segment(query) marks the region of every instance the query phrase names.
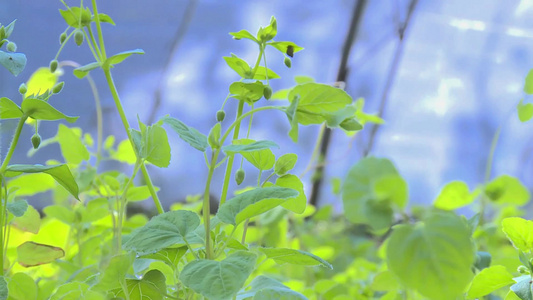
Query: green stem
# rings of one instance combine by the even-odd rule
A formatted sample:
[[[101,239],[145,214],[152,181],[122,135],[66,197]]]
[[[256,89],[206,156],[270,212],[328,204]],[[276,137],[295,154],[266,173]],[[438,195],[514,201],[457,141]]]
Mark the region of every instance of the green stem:
[[[210,221],[210,186],[215,168],[218,155],[220,151],[220,147],[212,154],[210,166],[204,192],[203,205],[203,215],[205,230],[206,255],[206,259],[212,259],[214,256],[213,250],[211,246]]]
[[[102,62],[104,62],[107,58],[103,36],[101,28],[101,24],[99,18],[98,10],[97,9],[96,0],[92,0],[93,12],[96,26],[98,34],[99,39]]]
[[[134,150],[137,157],[139,160],[139,155],[136,150],[130,131],[130,126],[125,114],[124,110],[122,105],[114,82],[110,71],[109,67],[105,68],[104,69],[105,76],[113,98],[121,119],[131,145]],[[154,202],[159,214],[164,213],[164,210],[157,194],[154,187],[145,165],[142,161],[140,166],[147,186],[150,192]]]
[[[19,120],[18,124],[9,149],[7,154],[1,166],[0,167],[0,176],[3,176],[8,165],[11,159],[18,142],[23,126],[28,117],[27,115],[23,115]]]
[[[484,184],[487,184],[491,176],[494,157],[495,152],[498,141],[502,130],[503,124],[497,128],[492,140],[489,154],[487,158],[485,173],[484,180]],[[479,224],[484,224],[484,217],[488,201],[487,197],[483,194],[480,198]]]
[[[228,189],[229,187],[229,183],[231,176],[234,159],[234,155],[232,153],[228,158],[226,167],[225,174],[222,191],[220,201],[220,205],[222,205],[226,201]],[[244,101],[240,100],[237,112],[236,120],[238,120],[242,115],[244,107]],[[233,136],[233,140],[238,139],[240,128],[240,121],[235,127],[234,133]]]

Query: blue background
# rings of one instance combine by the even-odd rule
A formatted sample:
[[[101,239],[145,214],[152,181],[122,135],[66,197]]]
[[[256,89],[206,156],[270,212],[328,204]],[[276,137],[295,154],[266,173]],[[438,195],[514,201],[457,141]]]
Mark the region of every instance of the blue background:
[[[399,67],[389,95],[384,117],[387,123],[380,128],[372,155],[391,158],[409,183],[411,203],[430,203],[444,184],[452,180],[464,180],[473,188],[483,181],[491,140],[498,126],[505,123],[495,156],[493,175],[508,174],[520,177],[529,188],[533,182],[531,149],[533,145],[531,124],[520,124],[514,110],[517,103],[524,95],[522,90],[525,76],[533,64],[533,1],[464,0],[422,1],[418,3],[406,35]],[[248,40],[232,40],[228,32],[246,29],[253,33],[261,26],[267,25],[272,14],[278,19],[278,40],[291,40],[306,48],[294,57],[291,70],[285,67],[281,53],[271,49],[267,52],[268,65],[283,78],[271,82],[274,90],[291,87],[295,75],[313,76],[318,82],[331,83],[335,80],[342,46],[355,1],[197,1],[188,29],[177,51],[169,54],[172,40],[189,1],[163,1],[116,0],[99,2],[99,10],[111,16],[118,26],[104,25],[107,54],[138,48],[145,49],[146,55],[132,57],[112,70],[130,122],[136,125],[136,114],[143,120],[147,119],[159,80],[163,80],[163,102],[156,115],[169,114],[206,133],[215,121],[215,114],[228,92],[228,84],[239,79],[221,57],[234,53],[253,64],[258,48]],[[367,112],[377,112],[392,58],[398,44],[397,29],[406,16],[408,1],[400,0],[369,1],[348,64],[351,70],[346,90],[355,99],[365,97]],[[48,65],[59,47],[58,36],[67,27],[58,12],[62,6],[59,1],[1,1],[0,21],[3,25],[18,19],[12,39],[29,59],[26,68],[17,78],[5,71],[0,72],[0,95],[19,101],[18,87],[39,67]],[[169,169],[150,168],[153,179],[162,188],[160,195],[165,205],[184,199],[185,195],[202,193],[206,172],[203,156],[170,133],[172,149],[172,163]],[[301,128],[300,143],[295,146],[286,135],[290,125],[281,113],[261,113],[255,118],[252,139],[275,139],[282,148],[276,154],[294,152],[299,154],[296,175],[306,167],[319,127]],[[94,103],[87,81],[74,78],[70,69],[65,69],[63,92],[52,100],[54,105],[67,114],[82,116],[75,125],[94,134],[96,125]],[[326,178],[345,175],[349,167],[359,159],[368,141],[368,130],[363,130],[353,142],[341,131],[333,133]],[[124,140],[125,134],[101,72],[93,72],[104,106],[105,132]],[[14,163],[42,163],[51,158],[60,159],[58,145],[47,147],[28,160],[24,154],[30,147],[31,129],[25,128]],[[60,55],[60,60],[71,60],[84,64],[94,61],[88,49],[70,43]],[[15,123],[4,121],[1,128],[2,138],[0,153],[5,156]],[[40,132],[44,139],[56,135],[57,123],[42,123]],[[326,185],[320,202],[341,204]],[[222,167],[215,175],[212,194],[220,193],[223,172]],[[237,101],[230,99],[226,108],[228,120],[233,119]],[[160,76],[170,54],[171,64],[166,75]],[[254,184],[254,171],[250,169],[245,183]],[[105,168],[121,168],[130,172],[128,167],[108,163]],[[66,1],[72,6],[78,2]],[[309,182],[309,173],[303,180]],[[39,201],[48,201],[45,195]]]

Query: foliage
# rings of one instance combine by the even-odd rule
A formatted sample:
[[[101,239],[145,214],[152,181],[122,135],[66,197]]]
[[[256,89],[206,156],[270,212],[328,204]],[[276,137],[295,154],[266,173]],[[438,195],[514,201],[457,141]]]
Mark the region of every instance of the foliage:
[[[301,178],[290,173],[298,162],[297,154],[287,153],[277,157],[272,150],[280,147],[273,141],[253,139],[251,121],[245,138],[240,137],[243,122],[266,110],[276,110],[288,117],[288,137],[297,143],[299,126],[319,124],[354,134],[367,123],[383,124],[383,119],[363,112],[363,99],[355,101],[344,91],[303,76],[296,77],[296,87],[273,92],[268,81],[281,77],[268,67],[264,49],[271,47],[281,52],[285,66],[290,67],[294,57],[303,48],[290,41],[273,41],[279,35],[275,17],[255,35],[245,30],[229,33],[236,40],[244,39],[256,44],[260,50],[253,66],[233,53],[223,59],[240,79],[229,85],[229,93],[217,113],[216,122],[207,135],[167,114],[154,124],[145,124],[138,118],[138,129],[129,126],[110,70],[135,54],[145,54],[140,48],[107,56],[102,30],[102,24],[116,25],[111,16],[98,12],[96,0],[91,0],[91,7],[64,5],[60,12],[68,27],[60,36],[61,47],[49,67],[40,68],[19,88],[22,98],[20,105],[5,97],[0,98],[0,119],[18,119],[11,145],[0,166],[1,189],[0,220],[0,299],[334,299],[532,299],[533,250],[533,222],[520,218],[524,211],[520,207],[530,202],[529,190],[515,177],[502,175],[471,190],[465,182],[454,181],[445,185],[430,207],[408,207],[408,184],[388,158],[364,157],[352,167],[343,182],[335,180],[334,193],[342,199],[343,212],[338,214],[328,205],[318,208],[308,205]],[[38,132],[40,122],[63,120],[72,123],[78,120],[52,107],[50,99],[61,91],[59,54],[72,38],[77,46],[86,44],[96,60],[72,71],[77,78],[88,78],[101,68],[105,76],[128,138],[115,144],[115,137],[98,136],[96,145],[92,136],[78,128],[59,124],[57,134],[42,140]],[[175,134],[205,157],[208,171],[204,192],[164,211],[145,164],[165,168],[171,165],[169,134]],[[45,165],[10,164],[10,160],[19,142],[21,131],[29,126],[34,130],[30,155],[47,145],[58,144],[65,163],[50,162]],[[0,51],[0,64],[16,76],[24,67],[26,58],[9,38],[15,26],[15,21],[6,26],[0,25],[0,47],[5,43],[7,52]],[[246,175],[242,167],[234,168],[235,158],[256,168],[257,184],[229,195],[232,173],[239,185]],[[159,214],[150,219],[143,215],[126,215],[127,204],[152,198]],[[214,171],[225,169],[218,210],[211,215],[210,193]],[[43,208],[43,217],[24,197],[48,191],[54,194],[54,204]],[[100,162],[105,159],[128,164],[131,172],[101,171]],[[225,121],[225,105],[230,97],[239,103],[235,121]],[[517,107],[520,120],[525,122],[533,116],[531,104],[520,102]],[[468,205],[477,206],[479,213],[468,219],[453,212]],[[532,73],[527,76],[524,92],[533,93]],[[140,170],[143,180],[135,180]]]

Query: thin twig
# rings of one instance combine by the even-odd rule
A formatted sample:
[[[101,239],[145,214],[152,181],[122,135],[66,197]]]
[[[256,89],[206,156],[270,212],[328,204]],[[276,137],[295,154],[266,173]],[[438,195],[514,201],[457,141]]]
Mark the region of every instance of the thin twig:
[[[393,59],[390,66],[389,71],[384,89],[382,95],[378,113],[379,118],[383,116],[386,106],[389,94],[390,91],[396,77],[402,56],[404,47],[405,33],[412,19],[412,16],[418,2],[418,0],[411,0],[409,4],[407,15],[405,20],[403,24],[399,24],[398,33],[398,44],[395,51]],[[367,156],[372,150],[378,130],[381,127],[377,124],[372,124],[370,131],[369,140],[367,146],[363,152],[363,156]]]
[[[347,65],[350,53],[356,37],[361,19],[362,19],[364,9],[366,5],[367,0],[358,0],[354,7],[349,29],[344,42],[343,48],[336,81],[339,82],[346,82],[347,75],[349,70]],[[315,206],[318,204],[318,200],[323,179],[324,166],[322,164],[325,159],[326,159],[331,135],[331,130],[327,127],[323,133],[322,140],[318,157],[318,164],[319,166],[312,177],[312,189],[309,200],[310,204]]]

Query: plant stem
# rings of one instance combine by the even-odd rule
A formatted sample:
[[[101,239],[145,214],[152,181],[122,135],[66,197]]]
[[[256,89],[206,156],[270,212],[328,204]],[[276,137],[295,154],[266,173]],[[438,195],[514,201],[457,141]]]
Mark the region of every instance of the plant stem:
[[[130,126],[121,103],[117,90],[110,71],[109,67],[103,68],[107,82],[114,100],[116,106],[123,124],[132,147],[133,148],[138,159],[139,159],[139,155],[136,150],[130,131]],[[140,166],[146,183],[154,202],[159,214],[164,213],[164,210],[158,197],[150,177],[146,169],[144,162],[141,162]]]
[[[222,194],[221,192],[220,204],[218,205],[222,205],[226,201],[228,189],[229,187],[229,183],[231,176],[234,159],[234,155],[232,153],[228,158],[223,185]],[[236,120],[240,118],[242,116],[244,105],[244,101],[240,100],[237,112]],[[238,139],[240,128],[240,121],[235,127],[233,136],[233,140]]]
[[[1,166],[0,167],[0,176],[3,176],[8,164],[9,164],[11,158],[17,145],[23,126],[28,117],[27,115],[23,115],[19,120],[18,124],[11,143],[10,147],[6,156]]]
[[[210,222],[210,186],[219,152],[220,152],[220,148],[213,152],[211,159],[211,162],[208,175],[204,192],[203,207],[203,215],[205,230],[206,256],[207,259],[212,259],[214,256],[213,251],[211,245]]]

